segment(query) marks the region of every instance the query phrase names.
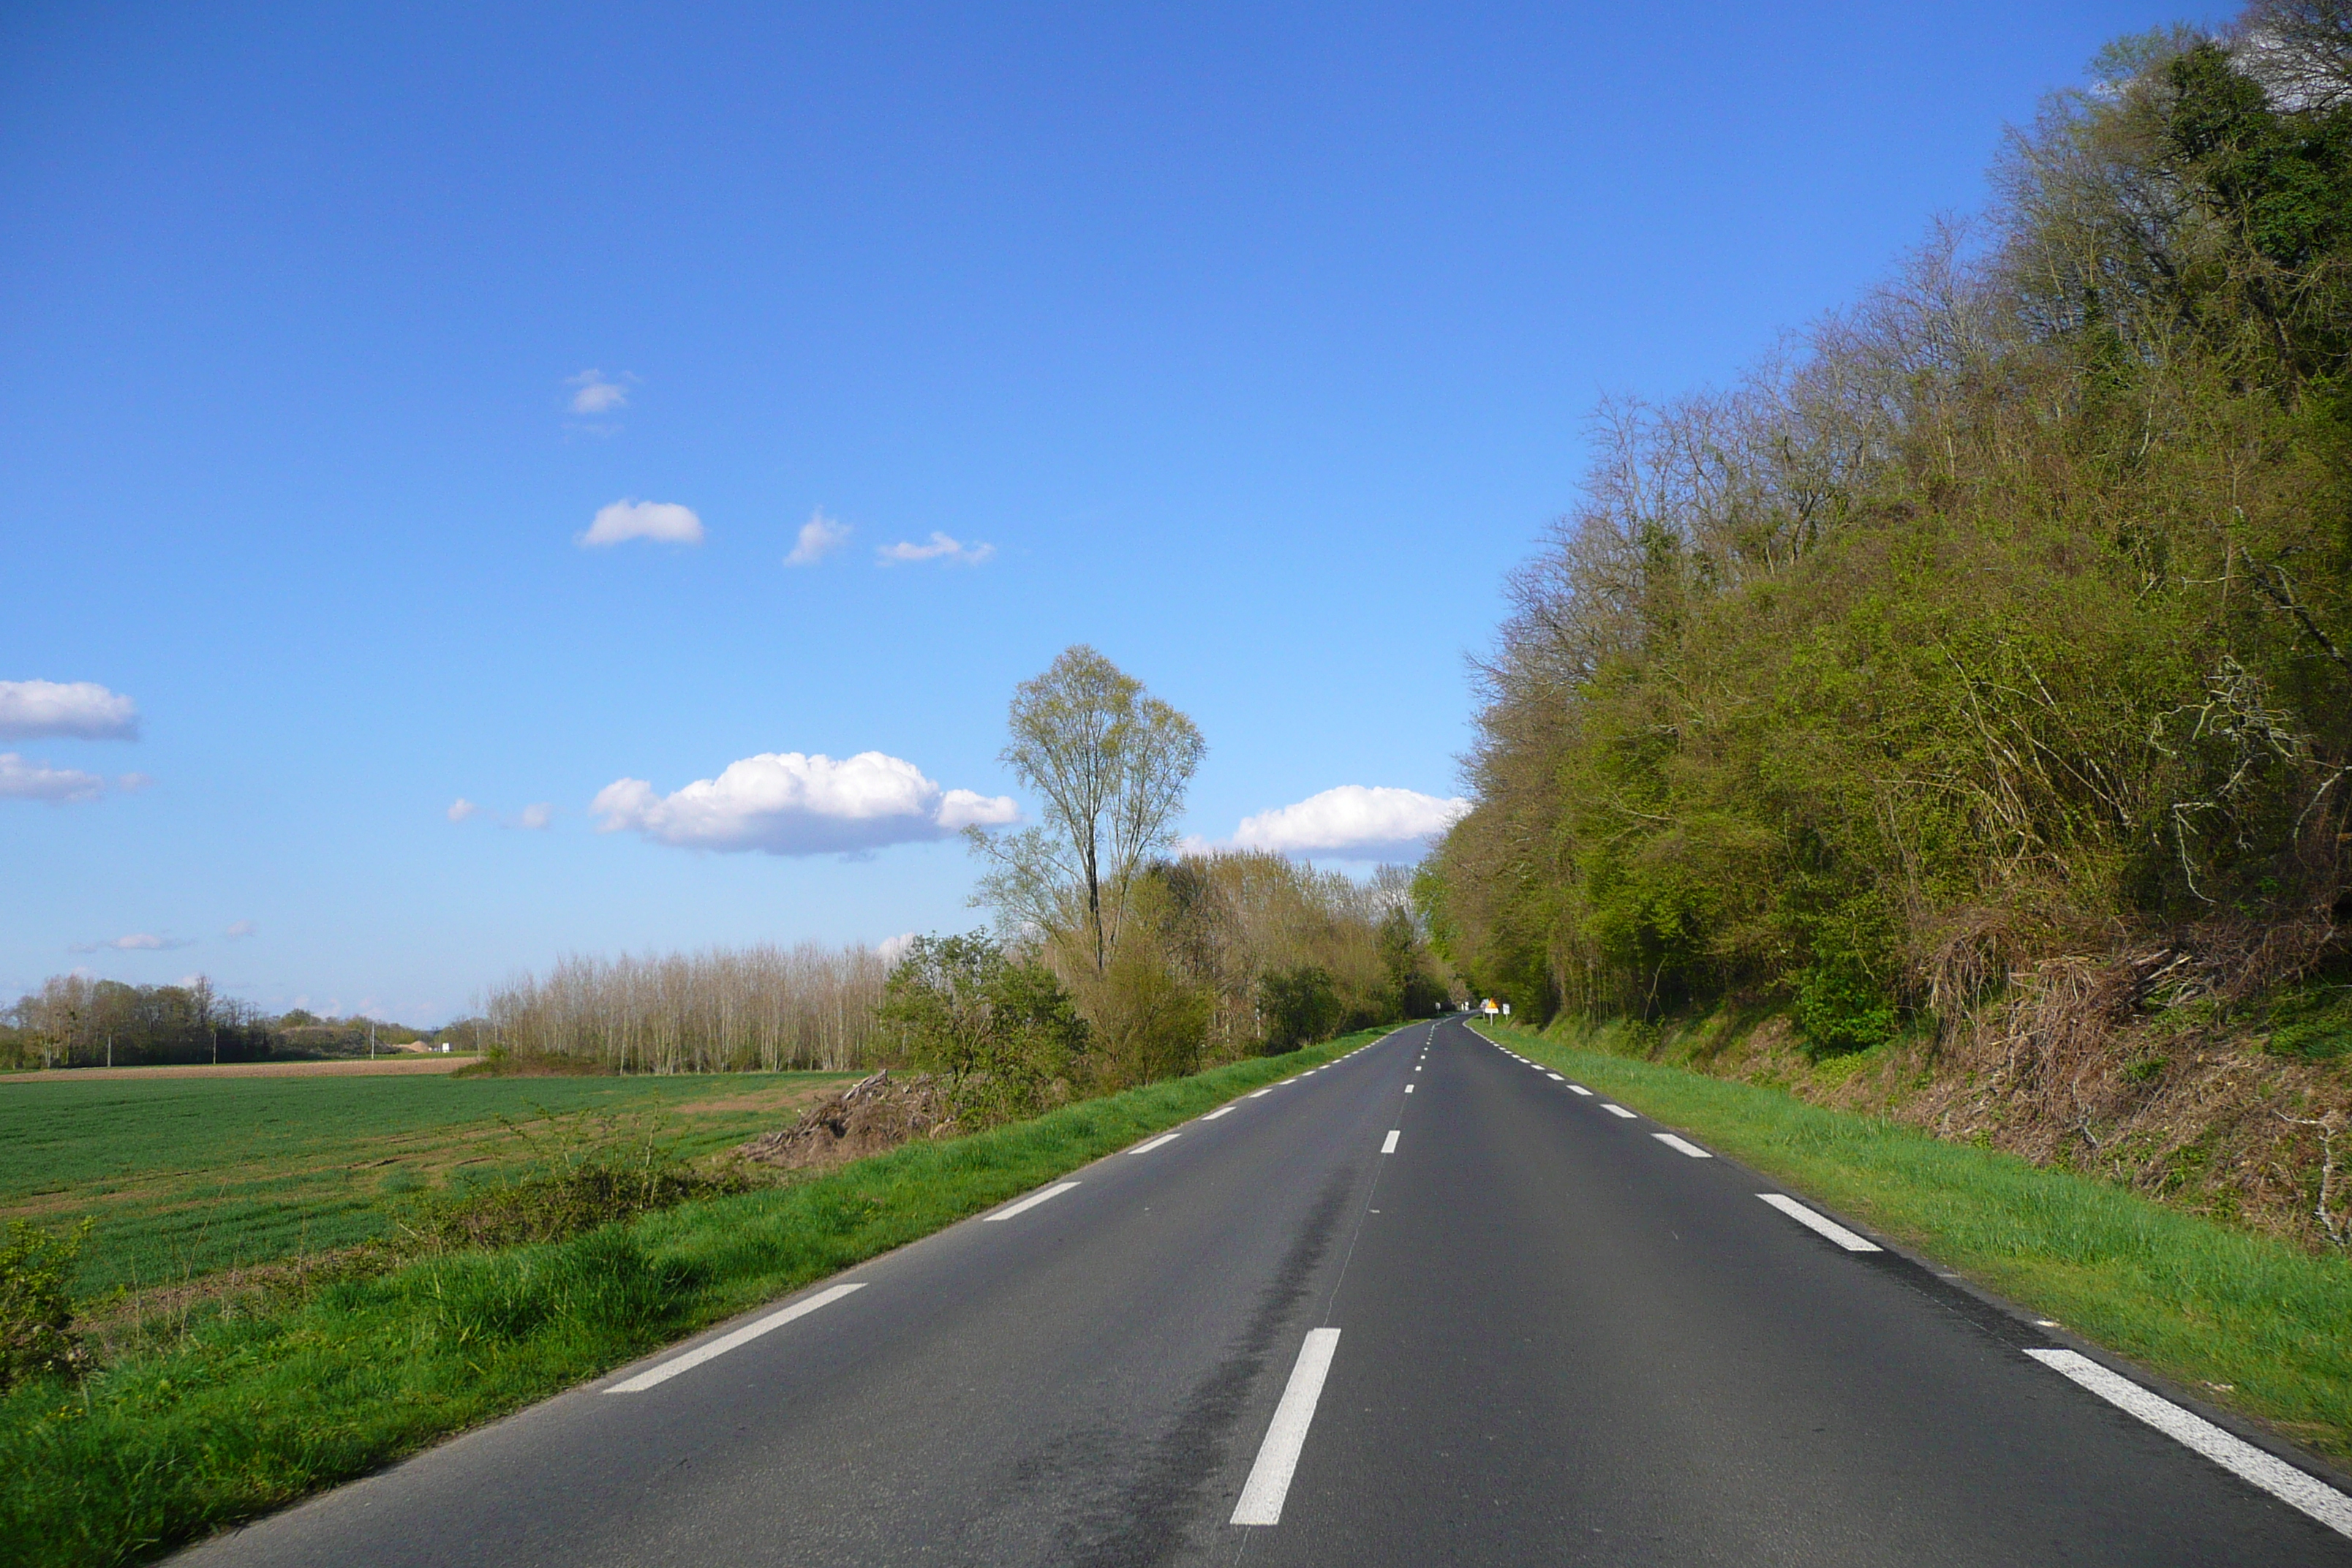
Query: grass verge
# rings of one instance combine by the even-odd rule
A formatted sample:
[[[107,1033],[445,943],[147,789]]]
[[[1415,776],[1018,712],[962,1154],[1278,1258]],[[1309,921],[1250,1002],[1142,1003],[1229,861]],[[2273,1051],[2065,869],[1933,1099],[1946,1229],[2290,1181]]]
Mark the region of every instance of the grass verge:
[[[2105,1182],[2035,1166],[2017,1156],[1937,1139],[1882,1119],[1810,1105],[1783,1091],[1575,1047],[1518,1027],[1482,1023],[1480,1030],[1937,1259],[1994,1291],[2339,1461],[2352,1459],[2352,1261],[2307,1255],[2281,1243],[2164,1207]]]
[[[112,1564],[138,1560],[378,1468],[441,1438],[556,1393],[706,1325],[929,1234],[1251,1089],[1319,1063],[1388,1031],[1374,1029],[1282,1057],[1260,1058],[1061,1109],[1035,1120],[945,1142],[909,1145],[791,1185],[688,1205],[554,1244],[440,1255],[380,1274],[311,1279],[277,1306],[203,1323],[175,1348],[121,1363],[76,1384],[45,1379],[0,1400],[0,1564]]]

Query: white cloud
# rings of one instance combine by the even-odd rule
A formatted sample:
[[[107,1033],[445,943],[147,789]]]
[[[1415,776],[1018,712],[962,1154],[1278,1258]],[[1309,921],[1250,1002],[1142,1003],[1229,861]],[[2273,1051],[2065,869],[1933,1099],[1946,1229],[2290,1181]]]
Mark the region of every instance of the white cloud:
[[[1409,790],[1349,784],[1328,790],[1301,802],[1248,816],[1240,823],[1233,841],[1236,847],[1286,854],[1365,860],[1418,857],[1428,839],[1444,831],[1471,808],[1467,798],[1443,799]]]
[[[878,548],[877,552],[877,563],[883,565],[938,562],[941,563],[977,566],[993,558],[996,552],[992,543],[976,542],[968,546],[942,532],[934,531],[926,543],[919,544],[904,542]]]
[[[257,924],[250,920],[239,920],[227,928],[224,933],[226,940],[235,941],[252,937],[257,934]]]
[[[142,952],[170,951],[193,945],[192,940],[169,938],[150,933],[133,933],[106,941],[71,945],[69,952],[86,953],[102,951]]]
[[[878,943],[876,950],[877,955],[887,966],[895,967],[906,955],[918,937],[918,932],[908,931],[886,939]]]
[[[445,815],[450,823],[462,823],[479,814],[483,808],[478,805],[462,796],[456,799],[446,809]]]
[[[504,826],[528,830],[543,830],[551,825],[553,808],[550,803],[534,803],[525,806],[521,812]]]
[[[605,377],[600,370],[591,368],[565,380],[565,384],[574,389],[570,406],[572,413],[593,416],[615,412],[626,406],[628,396],[627,384],[635,381],[635,377],[625,373],[616,379]]]
[[[786,566],[803,566],[815,563],[842,546],[855,531],[850,526],[827,517],[819,508],[799,530],[794,549],[783,559]]]
[[[37,799],[57,804],[98,798],[104,791],[104,780],[98,775],[77,770],[53,767],[44,762],[29,761],[14,752],[0,752],[0,799]]]
[[[628,497],[600,509],[587,531],[576,536],[575,542],[583,548],[606,547],[636,538],[679,544],[699,544],[703,539],[703,525],[695,512],[681,504],[644,501]]]
[[[117,786],[125,793],[135,793],[153,786],[156,782],[152,776],[140,772],[131,772],[118,776]]]
[[[717,779],[701,779],[664,797],[646,781],[624,778],[600,791],[592,805],[602,832],[634,830],[658,843],[725,851],[758,850],[786,856],[866,852],[892,844],[944,838],[967,825],[1004,826],[1019,820],[1010,797],[985,797],[966,790],[944,790],[909,762],[869,751],[838,762],[824,754],[766,753],[732,763]]]
[[[136,740],[140,720],[133,700],[91,681],[62,683],[34,679],[20,681],[0,681],[0,739],[16,740],[52,737]]]

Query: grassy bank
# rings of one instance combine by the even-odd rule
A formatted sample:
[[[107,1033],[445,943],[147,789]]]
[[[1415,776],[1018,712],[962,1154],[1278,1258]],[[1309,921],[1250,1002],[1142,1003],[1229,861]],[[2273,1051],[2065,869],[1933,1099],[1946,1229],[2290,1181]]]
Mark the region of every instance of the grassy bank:
[[[2339,1460],[2352,1459],[2352,1261],[2319,1257],[2162,1206],[2102,1181],[2035,1166],[2013,1155],[1939,1140],[1882,1119],[1810,1105],[1779,1089],[1715,1078],[1488,1024],[1480,1028],[1587,1084],[1934,1257],[2009,1299]]]
[[[850,1075],[800,1073],[583,1079],[480,1079],[446,1077],[102,1079],[28,1083],[0,1088],[0,1222],[16,1217],[55,1226],[89,1216],[97,1225],[76,1282],[78,1295],[173,1285],[218,1271],[358,1244],[387,1234],[401,1201],[513,1158],[519,1140],[552,1119],[584,1114],[642,1118],[661,1125],[665,1143],[688,1158],[756,1136]]]
[[[705,1201],[552,1245],[433,1257],[373,1277],[313,1280],[273,1308],[203,1323],[174,1349],[108,1368],[79,1384],[31,1384],[0,1403],[0,1564],[105,1564],[136,1560],[374,1468],[444,1436],[551,1394],[705,1325],[935,1231],[1253,1088],[1327,1060],[1381,1033],[1370,1031],[1287,1056],[1254,1060],[1066,1108],[1028,1122],[941,1143],[911,1145],[790,1186]]]

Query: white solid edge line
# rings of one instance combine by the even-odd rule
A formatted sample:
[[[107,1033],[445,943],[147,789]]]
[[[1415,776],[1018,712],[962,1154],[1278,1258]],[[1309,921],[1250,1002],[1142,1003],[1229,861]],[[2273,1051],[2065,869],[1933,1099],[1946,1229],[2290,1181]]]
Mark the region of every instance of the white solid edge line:
[[[1203,1121],[1216,1119],[1229,1113],[1235,1108],[1231,1105],[1226,1105],[1210,1112],[1199,1119]]]
[[[1387,1134],[1381,1151],[1383,1154],[1394,1152],[1400,1137],[1400,1130],[1391,1130]]]
[[[1604,1103],[1603,1109],[1616,1116],[1627,1119],[1633,1119],[1637,1114],[1623,1107],[1612,1103]]]
[[[1580,1096],[1590,1097],[1594,1092],[1583,1086],[1573,1083],[1568,1083],[1567,1087],[1573,1092]]]
[[[1309,1331],[1230,1521],[1233,1525],[1270,1526],[1277,1524],[1340,1333],[1338,1328],[1320,1328]]]
[[[2352,1498],[2289,1464],[2234,1436],[2196,1415],[2070,1350],[2027,1349],[2024,1353],[2341,1534],[2352,1538]]]
[[[982,1216],[983,1223],[993,1223],[1013,1217],[1078,1185],[1075,1180],[1057,1184]]]
[[[1877,1245],[1785,1195],[1777,1194],[1758,1194],[1762,1201],[1847,1250],[1854,1252],[1875,1252],[1883,1250]]]
[[[1129,1152],[1135,1154],[1139,1154],[1155,1150],[1181,1137],[1181,1133],[1171,1131],[1150,1140],[1133,1148]]]
[[[773,1330],[864,1288],[864,1281],[835,1286],[660,1364],[631,1379],[604,1390],[608,1394],[629,1394],[642,1392],[764,1335]]]
[[[1711,1152],[1670,1132],[1657,1132],[1653,1134],[1654,1138],[1685,1154],[1694,1158],[1707,1159],[1713,1157]]]

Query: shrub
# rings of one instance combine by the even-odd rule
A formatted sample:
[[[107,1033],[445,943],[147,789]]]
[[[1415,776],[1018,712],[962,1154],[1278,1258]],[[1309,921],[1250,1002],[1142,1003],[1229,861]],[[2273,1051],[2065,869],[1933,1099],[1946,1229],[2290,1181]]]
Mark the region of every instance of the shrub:
[[[92,1222],[86,1220],[62,1237],[22,1221],[11,1221],[7,1239],[0,1244],[0,1392],[31,1376],[56,1373],[77,1373],[88,1364],[88,1355],[72,1328],[71,1276]]]
[[[1268,972],[1259,982],[1259,1001],[1265,1030],[1265,1054],[1280,1054],[1328,1037],[1337,1029],[1342,1007],[1331,975],[1320,966],[1309,963]]]

